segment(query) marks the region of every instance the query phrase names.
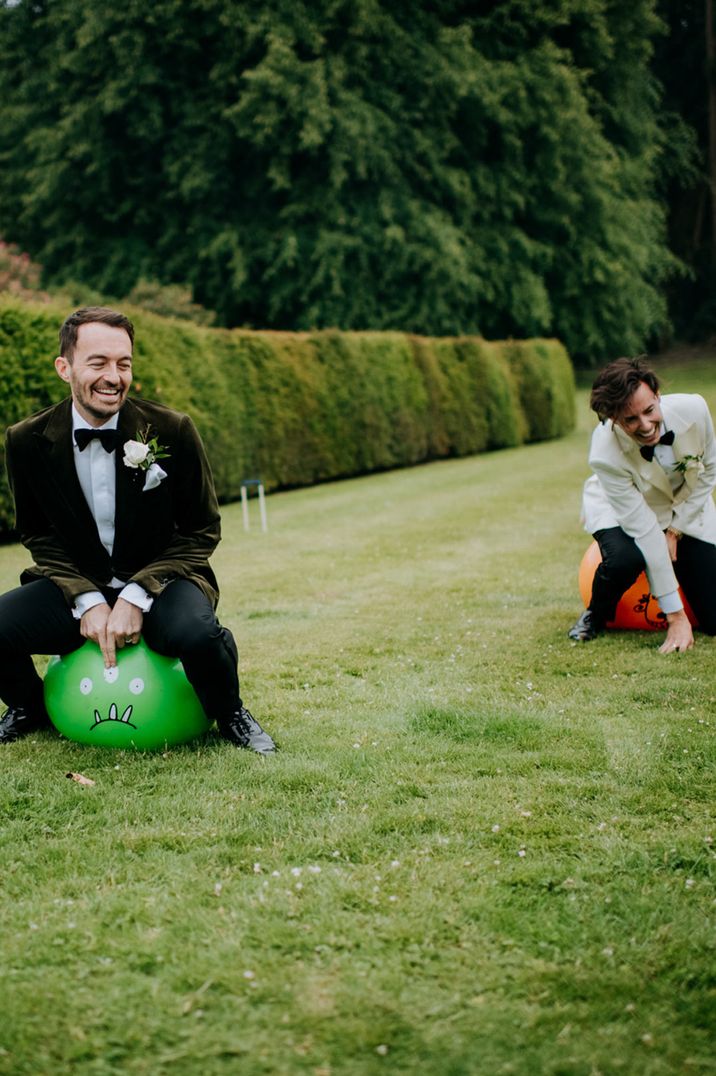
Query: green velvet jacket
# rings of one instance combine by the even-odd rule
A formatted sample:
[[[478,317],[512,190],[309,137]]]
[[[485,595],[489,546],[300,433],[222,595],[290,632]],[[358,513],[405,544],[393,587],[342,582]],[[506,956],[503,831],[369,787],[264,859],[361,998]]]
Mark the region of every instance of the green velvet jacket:
[[[71,398],[67,399],[8,428],[6,439],[6,457],[9,480],[15,501],[17,531],[35,563],[20,576],[23,583],[44,575],[57,584],[71,606],[79,594],[106,586],[113,577],[138,583],[154,597],[172,580],[183,577],[197,584],[216,606],[219,588],[208,560],[221,538],[219,510],[210,468],[200,437],[189,417],[152,401],[128,399],[121,409],[118,424],[120,442],[116,452],[116,494],[115,539],[111,556],[104,547],[78,481],[73,455]],[[122,446],[126,440],[136,440],[141,430],[156,438],[170,455],[159,462],[168,475],[155,489],[143,491],[145,471],[124,466]]]

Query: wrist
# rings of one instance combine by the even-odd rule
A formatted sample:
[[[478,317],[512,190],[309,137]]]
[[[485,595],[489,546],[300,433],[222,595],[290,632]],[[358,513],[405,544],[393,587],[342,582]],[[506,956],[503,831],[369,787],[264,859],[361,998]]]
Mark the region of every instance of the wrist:
[[[665,614],[668,624],[688,619],[686,615],[685,610],[683,608],[677,611]]]

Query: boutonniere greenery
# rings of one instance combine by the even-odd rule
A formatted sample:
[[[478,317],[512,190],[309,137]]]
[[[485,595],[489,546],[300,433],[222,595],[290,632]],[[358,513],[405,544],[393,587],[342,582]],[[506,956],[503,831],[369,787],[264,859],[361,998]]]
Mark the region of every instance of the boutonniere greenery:
[[[159,444],[157,436],[150,437],[150,430],[148,426],[145,430],[137,432],[136,439],[125,441],[124,446],[124,466],[145,471],[146,475],[143,491],[152,490],[167,476],[165,472],[156,461],[171,456],[164,445]]]
[[[692,469],[702,467],[703,453],[697,455],[687,454],[675,462],[674,469],[683,474]]]

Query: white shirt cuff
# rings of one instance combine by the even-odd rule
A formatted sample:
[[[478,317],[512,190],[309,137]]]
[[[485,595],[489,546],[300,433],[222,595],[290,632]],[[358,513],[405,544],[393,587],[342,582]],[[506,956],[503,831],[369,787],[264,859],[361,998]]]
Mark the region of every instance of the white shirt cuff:
[[[119,597],[136,606],[145,613],[151,609],[154,600],[145,589],[136,583],[130,582],[120,592]]]
[[[662,596],[657,596],[658,603],[663,613],[668,614],[677,612],[683,609],[683,604],[677,589]]]
[[[100,591],[89,591],[78,595],[72,610],[73,617],[78,620],[91,608],[99,604],[105,603],[106,599]]]

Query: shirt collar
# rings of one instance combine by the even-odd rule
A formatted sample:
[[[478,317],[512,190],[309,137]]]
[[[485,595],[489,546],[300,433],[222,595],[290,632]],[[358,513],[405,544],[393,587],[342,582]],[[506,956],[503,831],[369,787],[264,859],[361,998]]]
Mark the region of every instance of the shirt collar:
[[[92,429],[113,430],[118,428],[119,412],[114,415],[104,424],[99,427],[93,427],[80,415],[73,402],[72,407],[72,426],[73,434],[76,429]]]

